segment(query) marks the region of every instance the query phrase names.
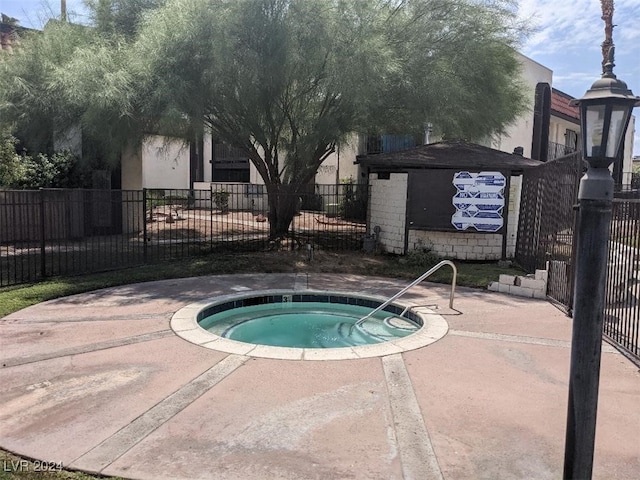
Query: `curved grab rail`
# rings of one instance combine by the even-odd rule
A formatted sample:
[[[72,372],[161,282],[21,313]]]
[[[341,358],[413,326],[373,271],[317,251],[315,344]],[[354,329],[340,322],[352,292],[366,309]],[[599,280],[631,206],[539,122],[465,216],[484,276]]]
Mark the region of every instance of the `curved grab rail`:
[[[415,280],[410,284],[401,290],[367,315],[358,320],[355,325],[360,325],[367,319],[387,306],[392,302],[407,292],[407,291],[421,282],[443,266],[447,265],[451,266],[453,273],[449,303],[449,308],[453,308],[453,304],[457,274],[457,269],[454,263],[449,260],[443,260]]]

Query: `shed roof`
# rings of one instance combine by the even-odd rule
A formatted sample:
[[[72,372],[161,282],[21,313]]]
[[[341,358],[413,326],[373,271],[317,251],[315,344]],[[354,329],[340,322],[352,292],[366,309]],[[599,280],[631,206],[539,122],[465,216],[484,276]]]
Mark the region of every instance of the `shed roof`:
[[[540,165],[544,162],[527,158],[520,155],[508,153],[480,145],[461,141],[442,141],[397,152],[357,156],[356,162],[377,171],[389,171],[411,169],[429,169],[468,168],[488,170],[509,170],[515,173],[520,172],[525,169]]]

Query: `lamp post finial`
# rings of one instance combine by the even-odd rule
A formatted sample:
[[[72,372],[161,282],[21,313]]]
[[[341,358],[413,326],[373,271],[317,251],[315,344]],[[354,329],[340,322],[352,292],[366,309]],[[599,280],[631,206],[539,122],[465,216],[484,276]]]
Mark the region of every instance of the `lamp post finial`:
[[[602,46],[602,70],[603,76],[608,74],[613,75],[612,69],[614,65],[613,58],[613,47],[614,47],[612,35],[614,26],[612,22],[614,10],[614,0],[601,0],[602,19],[605,23],[605,39],[601,46]],[[612,64],[608,72],[607,68],[607,63]]]

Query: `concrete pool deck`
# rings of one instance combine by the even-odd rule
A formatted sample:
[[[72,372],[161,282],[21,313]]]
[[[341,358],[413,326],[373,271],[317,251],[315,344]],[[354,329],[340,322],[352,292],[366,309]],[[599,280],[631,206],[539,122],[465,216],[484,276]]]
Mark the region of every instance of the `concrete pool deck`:
[[[176,335],[170,327],[172,314],[194,301],[241,291],[276,289],[316,289],[389,296],[407,284],[399,280],[336,274],[251,274],[164,280],[105,289],[38,304],[0,319],[0,448],[35,459],[64,464],[65,468],[138,479],[468,479],[554,479],[562,477],[570,350],[571,319],[545,301],[512,297],[497,293],[461,288],[456,291],[455,310],[448,309],[448,286],[424,283],[408,292],[406,299],[431,308],[448,322],[449,332],[435,343],[414,350],[372,358],[314,361],[259,358],[200,347]],[[594,479],[637,479],[640,468],[640,374],[637,367],[605,343],[603,347],[594,470]]]

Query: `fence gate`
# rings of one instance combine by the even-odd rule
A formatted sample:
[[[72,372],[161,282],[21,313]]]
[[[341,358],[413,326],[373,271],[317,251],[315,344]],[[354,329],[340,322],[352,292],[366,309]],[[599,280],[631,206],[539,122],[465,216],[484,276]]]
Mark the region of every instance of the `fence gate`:
[[[579,181],[583,170],[580,154],[572,154],[525,171],[523,178],[520,213],[516,249],[516,261],[527,271],[532,273],[537,269],[548,269],[547,296],[568,312],[571,310],[573,298],[573,254],[575,211]]]

